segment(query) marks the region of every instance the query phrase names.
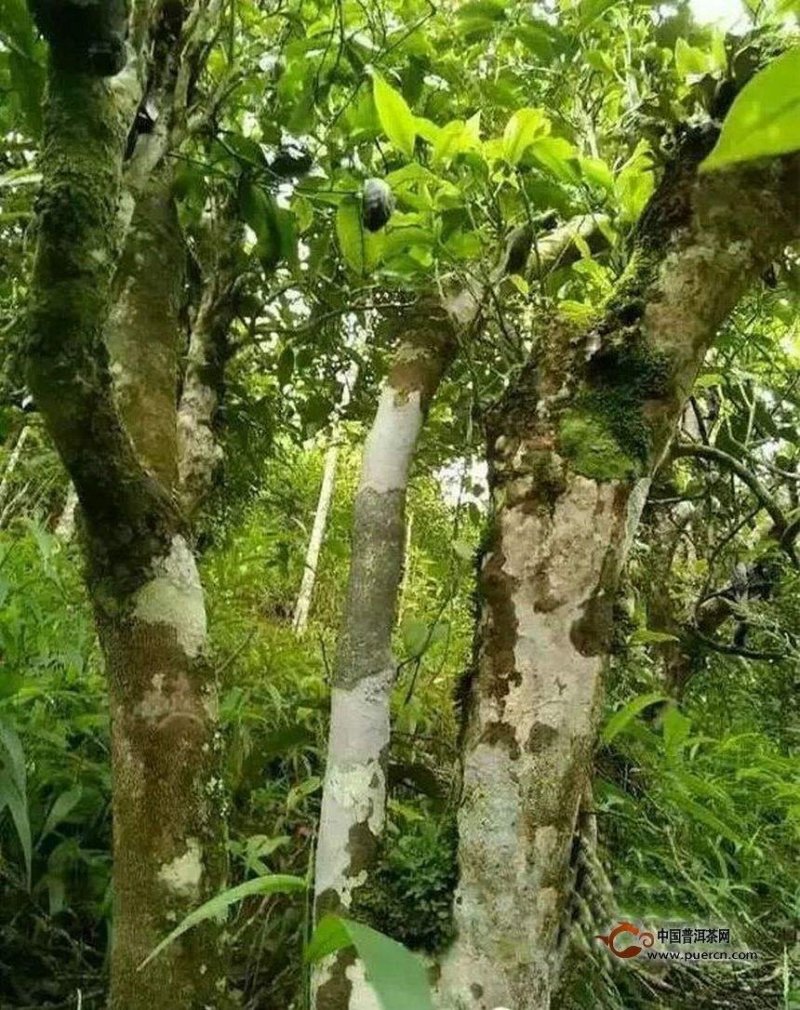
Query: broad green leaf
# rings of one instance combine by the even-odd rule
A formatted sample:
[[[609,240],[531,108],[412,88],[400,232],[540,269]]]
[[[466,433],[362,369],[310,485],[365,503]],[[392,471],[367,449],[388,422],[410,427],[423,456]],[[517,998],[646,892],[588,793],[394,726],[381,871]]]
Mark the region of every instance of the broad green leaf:
[[[713,70],[715,61],[712,54],[689,44],[682,38],[678,38],[675,45],[675,64],[678,75],[682,78],[699,77]]]
[[[393,144],[409,158],[413,158],[416,133],[416,119],[402,95],[388,84],[382,76],[373,72],[373,94],[378,115],[382,128]]]
[[[424,620],[412,615],[406,615],[401,624],[401,633],[407,656],[414,657],[421,655],[427,645],[429,633],[429,624]]]
[[[484,18],[490,21],[500,20],[504,17],[506,4],[500,0],[468,0],[468,2],[459,5],[457,11],[457,17],[464,19]]]
[[[701,165],[701,170],[706,171],[753,159],[784,154],[800,149],[800,46],[796,46],[772,61],[751,79],[736,98],[723,123],[721,134],[714,149]]]
[[[579,31],[583,31],[598,19],[602,17],[608,9],[614,6],[619,0],[580,0],[579,7],[580,18]]]
[[[243,177],[240,183],[238,193],[239,206],[242,218],[255,234],[257,239],[256,251],[266,270],[272,269],[289,254],[289,240],[284,231],[284,223],[281,219],[281,213],[273,196],[260,186]]]
[[[534,140],[530,146],[529,151],[539,163],[561,181],[576,184],[580,178],[576,163],[578,153],[574,146],[563,138],[548,136]]]
[[[347,928],[345,920],[335,915],[326,915],[318,923],[305,951],[305,958],[308,963],[314,963],[337,951],[353,944],[353,940]]]
[[[615,188],[624,219],[632,221],[638,218],[651,195],[654,187],[650,149],[646,141],[640,141],[632,155],[623,166],[616,179]]]
[[[433,148],[433,160],[435,164],[441,164],[449,161],[460,154],[480,149],[479,128],[479,119],[474,117],[466,123],[460,120],[455,120],[447,124],[440,131]]]
[[[82,794],[82,788],[78,785],[64,792],[57,797],[51,808],[39,837],[40,842],[68,817],[80,801]]]
[[[656,703],[666,700],[666,696],[659,693],[646,693],[635,698],[620,710],[615,713],[608,721],[602,732],[602,743],[609,744],[621,732],[646,708]]]
[[[424,964],[418,957],[396,941],[365,925],[335,916],[326,916],[319,923],[306,951],[306,960],[313,962],[342,948],[353,946],[364,965],[367,979],[374,990],[382,1010],[434,1010]]]
[[[196,909],[183,919],[179,925],[161,941],[139,966],[140,971],[178,938],[190,929],[199,924],[210,919],[220,919],[232,905],[236,904],[251,896],[284,893],[294,893],[306,890],[307,882],[303,878],[287,875],[271,875],[254,879],[220,893]]]
[[[363,276],[369,273],[380,261],[383,248],[383,234],[369,232],[362,227],[360,206],[356,200],[348,200],[339,206],[336,217],[336,232],[340,249],[346,263],[356,275]]]
[[[600,158],[588,157],[579,158],[579,164],[582,172],[588,181],[610,191],[613,191],[614,185],[614,178],[610,168],[606,162]]]
[[[549,131],[549,123],[542,110],[534,108],[524,108],[514,113],[510,118],[504,131],[502,146],[502,154],[506,161],[513,165],[517,165],[525,153],[530,144],[538,137],[546,135]]]

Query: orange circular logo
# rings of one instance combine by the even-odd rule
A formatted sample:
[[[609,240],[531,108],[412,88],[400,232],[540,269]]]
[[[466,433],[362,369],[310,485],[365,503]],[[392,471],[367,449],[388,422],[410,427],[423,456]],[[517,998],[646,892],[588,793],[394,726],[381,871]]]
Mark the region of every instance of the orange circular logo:
[[[655,937],[653,933],[641,930],[635,924],[628,922],[620,922],[608,935],[599,935],[595,937],[605,944],[613,955],[619,958],[626,959],[634,957],[641,953],[643,949],[653,946]],[[623,934],[628,934],[639,940],[640,944],[631,944],[617,948],[616,941]]]

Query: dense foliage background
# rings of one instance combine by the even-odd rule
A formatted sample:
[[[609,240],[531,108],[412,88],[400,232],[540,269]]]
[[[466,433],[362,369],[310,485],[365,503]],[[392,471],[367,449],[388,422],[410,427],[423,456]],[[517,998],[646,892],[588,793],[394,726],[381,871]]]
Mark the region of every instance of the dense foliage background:
[[[174,192],[191,261],[187,306],[218,249],[214,230],[232,207],[240,300],[233,321],[221,432],[226,458],[224,476],[202,519],[197,543],[210,620],[212,653],[223,687],[224,795],[233,883],[271,872],[311,872],[326,743],[329,680],[349,562],[352,509],[361,449],[404,305],[425,286],[487,277],[510,225],[526,222],[539,234],[579,214],[596,218],[594,238],[538,279],[511,273],[481,337],[461,353],[429,417],[412,474],[404,583],[398,616],[389,827],[374,892],[361,899],[359,916],[417,951],[435,953],[450,939],[458,772],[458,686],[471,661],[475,563],[487,507],[480,424],[554,307],[578,321],[602,305],[625,262],[626,244],[677,129],[722,118],[727,86],[740,83],[794,32],[792,4],[756,5],[743,12],[738,35],[698,20],[689,6],[591,0],[553,5],[481,0],[435,6],[415,0],[259,4],[236,0],[211,42],[196,102],[214,110],[175,154]],[[597,1008],[800,1008],[800,582],[792,538],[776,525],[776,512],[792,523],[800,502],[798,262],[790,257],[774,266],[729,321],[693,393],[678,440],[714,451],[670,456],[659,471],[617,603],[618,622],[594,796],[599,832],[598,862],[560,1006]],[[0,7],[0,328],[3,351],[0,474],[0,1009],[98,1008],[103,1004],[110,925],[110,782],[107,698],[89,601],[81,579],[80,534],[63,521],[70,487],[26,392],[18,362],[31,251],[45,51],[21,0]],[[309,908],[296,897],[251,898],[234,909],[234,979],[246,1008],[306,1007],[302,946],[310,931]],[[639,918],[725,925],[762,960],[734,971],[617,969],[595,945],[598,909]],[[297,636],[291,622],[330,440],[340,443],[337,480],[306,632]],[[387,230],[375,236],[361,229],[359,193],[371,175],[388,180],[398,207]],[[349,404],[341,408],[344,374],[360,365]]]

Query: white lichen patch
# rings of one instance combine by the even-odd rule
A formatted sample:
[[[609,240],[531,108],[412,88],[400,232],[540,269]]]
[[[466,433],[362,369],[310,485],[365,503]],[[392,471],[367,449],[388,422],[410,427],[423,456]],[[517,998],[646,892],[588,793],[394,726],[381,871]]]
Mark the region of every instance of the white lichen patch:
[[[187,841],[187,848],[185,852],[168,863],[162,866],[159,872],[159,878],[162,882],[173,894],[182,898],[198,898],[200,893],[200,884],[203,873],[203,865],[202,850],[199,840],[190,837]]]
[[[382,1010],[382,1006],[373,988],[366,979],[362,961],[358,960],[346,969],[346,975],[352,986],[349,1004],[349,1010]]]
[[[149,623],[166,625],[174,630],[179,644],[188,658],[194,658],[200,653],[206,640],[207,628],[203,593],[194,557],[183,537],[176,535],[172,541],[170,553],[153,564],[153,578],[137,592],[133,615],[137,620]]]
[[[407,484],[409,465],[423,419],[420,391],[414,390],[401,397],[391,385],[386,384],[381,393],[377,413],[365,446],[359,490],[370,490],[381,493],[397,490],[404,490]]]
[[[383,823],[383,813],[375,809],[376,792],[385,790],[383,770],[377,760],[371,760],[363,765],[353,765],[341,767],[334,767],[327,781],[327,785],[335,801],[343,808],[352,811],[353,818],[356,823],[366,822],[374,835],[381,830]]]

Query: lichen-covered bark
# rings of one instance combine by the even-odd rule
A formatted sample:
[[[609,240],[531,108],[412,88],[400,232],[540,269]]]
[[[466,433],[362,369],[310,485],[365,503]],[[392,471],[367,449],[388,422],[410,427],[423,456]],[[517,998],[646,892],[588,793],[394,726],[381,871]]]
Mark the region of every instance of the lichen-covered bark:
[[[214,794],[218,784],[213,772],[215,725],[213,677],[203,653],[205,622],[202,592],[173,497],[155,472],[172,473],[176,463],[143,466],[115,401],[105,333],[111,306],[112,277],[118,262],[118,220],[123,154],[128,125],[115,84],[51,68],[40,166],[43,179],[38,205],[38,242],[31,284],[27,369],[30,388],[80,500],[88,582],[107,665],[111,703],[114,794],[114,916],[110,1005],[115,1010],[202,1010],[224,1006],[224,962],[218,945],[219,927],[212,924],[138,973],[138,964],[177,919],[223,884],[222,813]],[[129,423],[135,438],[142,431],[138,419]]]
[[[180,497],[184,510],[190,515],[197,510],[212,490],[224,456],[218,437],[218,413],[224,389],[224,371],[230,354],[229,331],[237,306],[237,273],[241,258],[240,243],[241,239],[240,226],[230,223],[225,212],[212,230],[211,242],[213,249],[206,265],[200,304],[191,328],[178,412],[178,456]]]
[[[177,409],[176,396],[180,329],[179,314],[183,290],[185,250],[172,193],[173,172],[171,164],[160,168],[153,177],[149,187],[136,205],[114,286],[114,298],[106,332],[116,399],[120,415],[140,462],[155,474],[165,487],[172,488],[177,484]]]
[[[167,555],[154,561],[150,577],[127,603],[124,617],[111,616],[105,609],[98,609],[98,628],[107,663],[112,729],[114,840],[114,941],[111,958],[111,1009],[200,1010],[225,1007],[225,980],[218,924],[212,923],[191,931],[139,972],[139,966],[161,939],[191,911],[218,892],[225,878],[224,837],[220,829],[225,804],[218,768],[219,744],[215,675],[204,652],[206,627],[203,593],[191,551],[181,536],[175,535]]]
[[[704,355],[722,320],[763,265],[797,234],[800,184],[798,159],[723,175],[697,176],[696,164],[707,148],[689,137],[654,195],[635,236],[630,266],[597,323],[578,332],[554,321],[536,355],[490,420],[488,449],[494,510],[479,583],[482,602],[473,676],[465,687],[464,780],[459,822],[460,881],[454,907],[458,937],[442,964],[441,1005],[448,1010],[550,1010],[550,993],[559,970],[559,934],[566,928],[575,824],[589,774],[601,703],[602,674],[611,628],[613,594],[628,542],[636,527],[652,469],[661,458]]]
[[[390,735],[390,698],[395,675],[390,643],[401,585],[405,542],[405,501],[408,473],[424,416],[457,349],[457,336],[468,341],[481,319],[484,304],[493,287],[509,273],[524,271],[529,259],[535,259],[535,270],[540,273],[571,255],[576,237],[589,239],[597,229],[597,221],[580,216],[538,240],[534,256],[531,230],[523,227],[512,231],[486,286],[469,284],[446,294],[441,304],[422,304],[404,333],[380,399],[377,414],[365,447],[360,485],[356,500],[350,579],[334,676],[329,749],[317,857],[315,886],[317,915],[350,908],[359,891],[367,887],[384,824],[386,799],[385,767]],[[348,953],[329,958],[314,975],[315,1010],[375,1010],[375,993],[365,981],[361,964]]]
[[[405,503],[409,468],[424,416],[456,348],[455,333],[449,314],[437,305],[405,322],[405,329],[381,395],[377,413],[365,445],[360,481],[355,502],[351,567],[333,680],[330,734],[316,862],[315,911],[318,918],[328,912],[347,912],[358,888],[366,884],[383,830],[386,799],[386,759],[390,733],[389,704],[395,673],[391,642],[405,549]],[[347,954],[332,955],[313,976],[315,1010],[371,1010],[376,1006],[374,993],[366,983],[360,965]]]

